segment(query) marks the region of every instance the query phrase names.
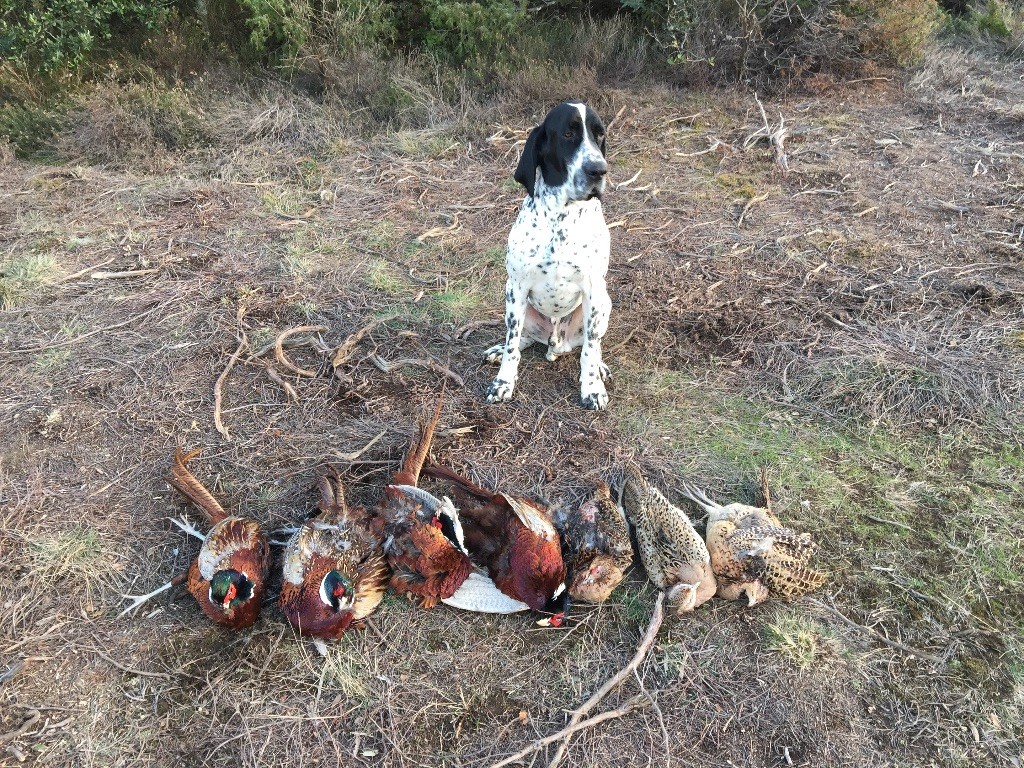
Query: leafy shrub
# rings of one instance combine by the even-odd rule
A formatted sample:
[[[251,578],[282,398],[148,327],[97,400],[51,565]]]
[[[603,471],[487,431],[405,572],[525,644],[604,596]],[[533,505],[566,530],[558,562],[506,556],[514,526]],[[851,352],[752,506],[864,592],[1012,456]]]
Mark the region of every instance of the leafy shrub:
[[[0,57],[9,59],[36,71],[47,73],[76,69],[99,41],[109,42],[115,34],[131,24],[153,30],[163,16],[164,4],[158,0],[62,0],[58,3],[47,0],[5,0],[0,11]]]
[[[493,0],[489,2],[454,2],[450,0],[428,0],[424,4],[427,27],[424,39],[427,49],[438,54],[446,55],[458,61],[497,56],[512,38],[517,28],[523,21],[524,13],[518,4],[509,0]]]

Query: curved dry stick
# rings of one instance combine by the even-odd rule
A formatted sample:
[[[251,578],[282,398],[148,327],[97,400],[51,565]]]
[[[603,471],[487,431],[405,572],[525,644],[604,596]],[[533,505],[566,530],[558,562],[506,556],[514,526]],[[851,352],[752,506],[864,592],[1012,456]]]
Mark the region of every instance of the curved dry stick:
[[[494,764],[489,768],[501,768],[518,761],[549,744],[610,719],[621,717],[627,714],[646,697],[638,695],[616,709],[606,711],[581,722],[570,725],[556,733],[538,740],[532,743],[521,751]]]
[[[38,709],[29,709],[29,716],[18,729],[4,733],[0,733],[0,744],[10,740],[14,740],[22,736],[41,719],[41,715]]]
[[[274,346],[275,358],[280,365],[297,375],[312,378],[316,376],[316,371],[301,368],[293,364],[287,357],[283,348],[284,340],[290,336],[297,333],[310,332],[323,332],[329,329],[321,325],[305,325],[303,326],[298,326],[285,330],[278,335]]]
[[[391,361],[386,361],[374,353],[369,355],[368,359],[380,370],[386,373],[391,373],[394,369],[406,366],[415,366],[424,367],[449,377],[461,387],[465,386],[464,380],[457,374],[441,364],[431,359],[425,358],[403,358]]]
[[[376,319],[353,333],[338,347],[333,356],[331,363],[334,368],[339,367],[349,357],[356,346],[365,336],[380,324],[391,318],[389,317],[384,317]]]
[[[555,768],[564,756],[572,733],[571,728],[575,725],[612,690],[624,680],[632,671],[636,669],[646,656],[653,644],[664,618],[664,604],[665,596],[664,592],[660,592],[656,601],[653,613],[644,638],[638,646],[635,655],[627,665],[609,680],[582,705],[573,712],[569,725],[564,733],[566,739],[559,747],[547,768]]]

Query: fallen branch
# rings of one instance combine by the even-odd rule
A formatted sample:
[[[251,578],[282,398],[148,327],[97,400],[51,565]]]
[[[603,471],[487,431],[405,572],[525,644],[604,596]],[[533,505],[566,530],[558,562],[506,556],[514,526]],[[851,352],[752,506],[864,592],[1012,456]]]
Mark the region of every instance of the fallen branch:
[[[76,272],[61,278],[60,282],[65,282],[82,277],[90,273],[91,271],[107,265],[114,261],[114,257],[111,257],[97,264],[80,270]]]
[[[640,664],[646,656],[654,642],[664,617],[664,592],[660,592],[656,601],[652,615],[645,635],[638,647],[634,656],[626,666],[610,679],[582,705],[573,712],[568,726],[562,733],[566,739],[559,747],[547,768],[556,768],[564,756],[568,746],[573,727],[611,691],[630,675]]]
[[[333,457],[346,461],[355,461],[368,449],[382,438],[388,431],[385,429],[358,450],[346,453],[334,453]]]
[[[276,369],[268,365],[267,370],[268,376],[284,390],[288,398],[294,402],[298,402],[299,398],[297,392],[294,387],[279,374]]]
[[[386,373],[390,373],[397,368],[408,366],[416,366],[428,368],[449,377],[461,387],[465,386],[463,378],[448,368],[433,360],[426,358],[402,358],[387,362],[375,354],[370,354],[368,359],[380,370]]]
[[[936,656],[913,648],[899,642],[891,640],[876,630],[857,623],[850,619],[837,609],[823,602],[813,598],[807,598],[808,603],[832,613],[846,625],[872,637],[887,646],[936,664],[940,664],[944,661]]]
[[[316,376],[316,371],[301,368],[293,364],[287,357],[283,349],[284,342],[288,337],[298,333],[311,332],[311,333],[327,331],[327,327],[320,325],[305,325],[303,326],[298,326],[285,330],[278,335],[274,346],[275,358],[280,365],[297,375],[312,378]]]
[[[214,387],[214,421],[216,429],[226,440],[230,440],[229,430],[224,426],[221,416],[223,393],[223,386],[230,372],[238,360],[242,352],[248,345],[248,340],[242,324],[242,318],[245,311],[244,306],[240,305],[237,314],[238,329],[241,337],[237,348],[230,358],[225,368],[216,381]]]
[[[784,117],[780,111],[780,122],[778,127],[774,127],[769,123],[763,105],[755,92],[754,97],[760,112],[764,125],[749,136],[744,143],[744,149],[757,142],[760,138],[765,138],[774,149],[777,166],[784,171],[788,171],[788,158],[785,151],[784,142],[788,135],[788,130],[785,126]]]
[[[624,716],[637,706],[645,697],[641,695],[631,699],[621,706],[613,710],[609,710],[581,722],[575,723],[556,733],[538,740],[532,743],[521,751],[494,764],[489,768],[503,768],[524,758],[547,745],[599,724],[608,720]]]
[[[5,733],[0,733],[0,744],[5,742],[14,740],[22,736],[41,719],[41,715],[38,709],[29,709],[29,715],[19,728]]]
[[[125,278],[158,273],[161,268],[150,268],[146,269],[132,270],[114,272],[102,271],[90,273],[90,279],[98,280],[99,279],[110,279]]]
[[[345,362],[360,341],[370,332],[379,325],[389,318],[380,318],[373,321],[349,336],[338,348],[335,352],[332,358],[331,363],[335,369]]]
[[[749,210],[757,203],[762,202],[768,199],[769,193],[767,192],[761,195],[752,198],[744,205],[737,223],[737,226],[741,226]]]

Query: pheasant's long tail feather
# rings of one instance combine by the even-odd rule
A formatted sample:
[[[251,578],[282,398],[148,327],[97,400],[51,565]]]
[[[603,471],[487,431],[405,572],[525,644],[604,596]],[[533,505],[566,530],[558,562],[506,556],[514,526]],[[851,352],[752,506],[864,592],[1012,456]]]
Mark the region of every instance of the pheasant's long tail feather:
[[[195,449],[183,455],[179,447],[175,453],[168,482],[198,508],[211,525],[216,524],[227,517],[227,513],[206,487],[202,485],[188,469],[186,465],[189,460],[200,453],[201,449]]]
[[[718,509],[720,506],[708,496],[704,491],[688,482],[684,480],[681,484],[681,494],[686,498],[696,503],[709,513],[713,510]]]
[[[431,446],[434,433],[440,418],[446,390],[442,389],[435,408],[431,421],[419,424],[417,436],[411,444],[402,468],[394,477],[394,484],[417,485],[419,477]]]
[[[425,470],[426,474],[448,481],[466,492],[483,500],[489,501],[493,498],[494,494],[474,484],[466,478],[460,475],[453,470],[437,465],[431,465]]]
[[[344,485],[339,471],[335,465],[328,465],[325,473],[318,476],[316,480],[316,484],[320,497],[318,507],[320,520],[326,523],[335,523],[349,518],[349,510],[346,503]]]

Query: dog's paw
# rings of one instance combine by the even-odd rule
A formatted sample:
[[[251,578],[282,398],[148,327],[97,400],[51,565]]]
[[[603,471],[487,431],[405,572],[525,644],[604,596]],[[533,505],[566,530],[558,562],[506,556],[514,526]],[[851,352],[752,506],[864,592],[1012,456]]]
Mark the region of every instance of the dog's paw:
[[[612,374],[608,366],[602,362],[598,366],[599,375],[602,381],[606,381],[611,378]]]
[[[485,360],[490,363],[500,363],[504,354],[505,346],[504,344],[498,344],[487,349],[484,353]]]
[[[560,356],[558,353],[554,352],[552,347],[549,346],[547,351],[545,355],[546,360],[550,362],[556,361]]]
[[[488,388],[486,394],[487,403],[497,403],[509,401],[512,397],[514,389],[514,382],[509,382],[500,378],[494,380]]]
[[[603,386],[599,387],[590,392],[581,392],[581,400],[583,407],[589,410],[602,410],[606,409],[608,402],[608,396]]]

